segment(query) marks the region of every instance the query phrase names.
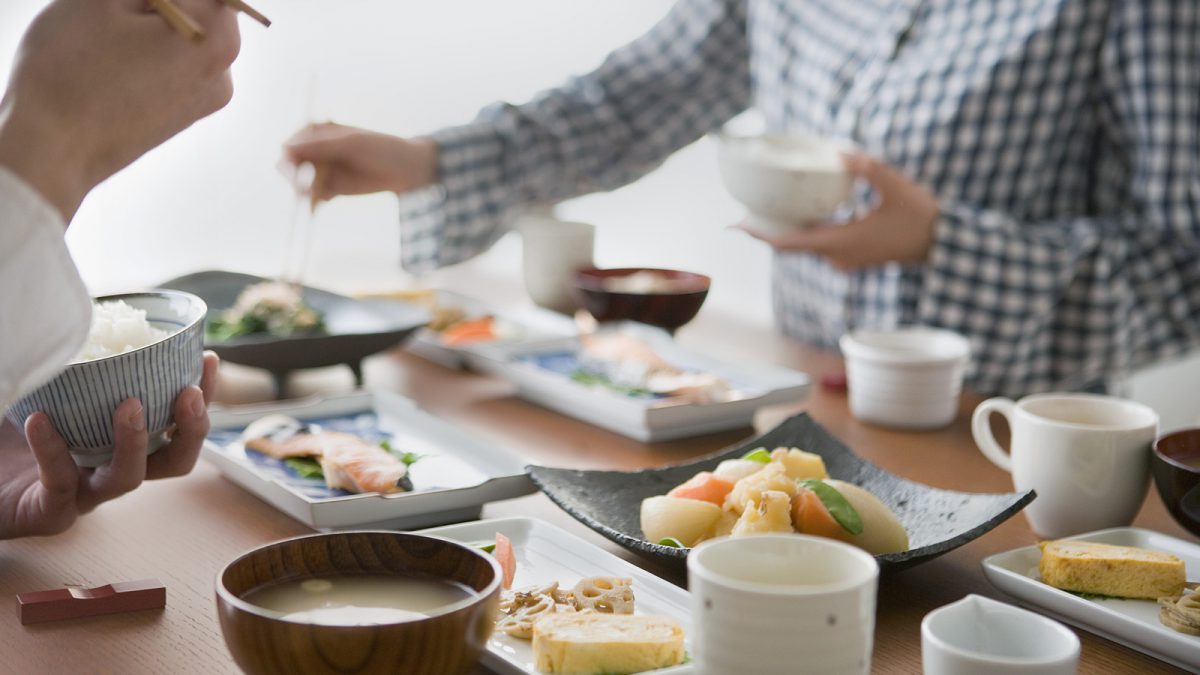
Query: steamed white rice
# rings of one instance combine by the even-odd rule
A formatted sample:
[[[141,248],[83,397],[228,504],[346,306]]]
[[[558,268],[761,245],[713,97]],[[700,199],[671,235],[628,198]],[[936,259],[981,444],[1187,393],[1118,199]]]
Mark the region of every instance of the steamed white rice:
[[[123,301],[118,300],[99,303],[94,303],[90,331],[85,345],[75,358],[74,362],[89,361],[127,352],[149,345],[167,336],[169,332],[155,327],[147,320],[145,311],[131,306]]]

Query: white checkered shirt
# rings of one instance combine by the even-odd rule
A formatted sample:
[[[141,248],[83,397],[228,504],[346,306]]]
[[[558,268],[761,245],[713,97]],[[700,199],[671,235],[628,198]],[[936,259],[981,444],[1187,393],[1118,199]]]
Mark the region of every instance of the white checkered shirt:
[[[921,324],[945,327],[970,336],[974,353],[968,384],[978,391],[1010,394],[1089,386],[1200,344],[1200,2],[1192,0],[682,0],[646,35],[613,53],[598,69],[520,106],[501,104],[485,109],[473,124],[440,131],[442,188],[439,199],[407,210],[402,238],[403,264],[413,271],[451,264],[476,254],[498,239],[519,208],[627,184],[752,104],[772,127],[850,140],[936,191],[943,209],[927,263],[921,266],[890,265],[843,274],[811,254],[777,254],[773,274],[775,315],[782,332],[808,342],[831,347],[846,329]]]

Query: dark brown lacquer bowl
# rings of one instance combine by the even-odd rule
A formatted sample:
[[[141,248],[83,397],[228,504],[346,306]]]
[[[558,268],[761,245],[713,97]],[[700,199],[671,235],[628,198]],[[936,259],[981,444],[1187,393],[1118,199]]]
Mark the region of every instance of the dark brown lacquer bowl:
[[[673,331],[689,322],[695,317],[705,300],[712,280],[706,275],[676,270],[648,268],[613,268],[609,269],[583,268],[576,273],[575,293],[579,304],[601,322],[629,320],[659,327]],[[663,289],[618,290],[623,280],[628,280],[635,275],[641,280],[655,276],[662,282]]]
[[[248,674],[403,673],[410,675],[452,675],[469,672],[480,658],[493,629],[502,577],[500,567],[490,555],[470,547],[439,538],[399,532],[362,531],[319,534],[276,542],[251,551],[230,563],[217,577],[216,594],[220,623],[226,644],[238,666]],[[242,597],[265,585],[312,578],[361,574],[436,578],[461,583],[475,592],[468,598],[418,620],[374,625],[344,626],[308,624],[280,619],[280,614],[245,602]]]
[[[1155,484],[1164,503],[1171,515],[1186,529],[1200,537],[1200,428],[1191,428],[1164,435],[1154,443],[1151,465]]]

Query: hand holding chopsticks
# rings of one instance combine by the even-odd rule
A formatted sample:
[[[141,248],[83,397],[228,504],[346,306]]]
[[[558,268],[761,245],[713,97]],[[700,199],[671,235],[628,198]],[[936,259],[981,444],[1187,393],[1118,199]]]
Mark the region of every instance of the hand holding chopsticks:
[[[186,38],[193,41],[199,41],[205,39],[205,32],[197,22],[170,0],[147,0],[150,7],[162,16],[168,24]],[[264,26],[270,26],[271,22],[267,17],[242,0],[218,0],[224,4],[235,10],[246,14]]]

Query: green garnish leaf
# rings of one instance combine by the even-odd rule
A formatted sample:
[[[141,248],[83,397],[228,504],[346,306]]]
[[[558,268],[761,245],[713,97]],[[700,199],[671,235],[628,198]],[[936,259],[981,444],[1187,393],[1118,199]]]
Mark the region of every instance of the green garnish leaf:
[[[305,457],[291,457],[284,460],[285,465],[292,470],[302,478],[309,479],[324,479],[323,470],[319,462],[313,458]]]
[[[581,384],[605,388],[617,393],[632,397],[645,396],[649,396],[653,394],[648,390],[640,388],[627,386],[615,383],[605,376],[585,370],[579,369],[570,374],[570,379]]]
[[[771,462],[771,455],[763,446],[749,451],[740,459],[758,462],[765,464]]]
[[[426,456],[425,455],[419,454],[410,451],[408,452],[400,453],[400,459],[406,466],[410,466]]]
[[[832,486],[819,479],[802,479],[797,481],[799,485],[815,493],[830,514],[845,531],[853,535],[861,534],[864,528],[862,520],[858,513],[845,497]]]
[[[495,542],[492,540],[476,540],[478,541],[467,542],[466,544],[471,547],[475,548],[487,553],[493,553],[495,549]]]
[[[383,439],[378,442],[378,446],[389,452],[394,451],[388,439]]]
[[[672,537],[667,537],[658,541],[657,544],[660,545],[675,548],[686,548],[681,541],[676,538]]]

